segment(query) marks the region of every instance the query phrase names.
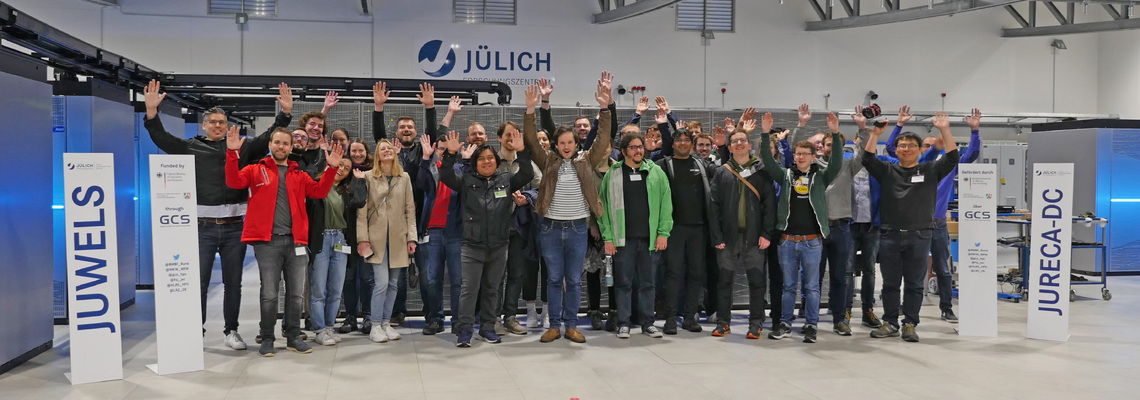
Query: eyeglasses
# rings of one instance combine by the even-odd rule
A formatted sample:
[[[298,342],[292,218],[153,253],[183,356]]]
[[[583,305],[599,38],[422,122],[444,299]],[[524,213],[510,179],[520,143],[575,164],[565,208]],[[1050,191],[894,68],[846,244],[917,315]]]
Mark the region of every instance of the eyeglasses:
[[[915,149],[920,147],[919,145],[913,144],[898,144],[897,143],[896,148],[901,149]]]
[[[635,151],[644,150],[644,146],[638,145],[631,145],[626,148],[631,151]]]
[[[731,142],[731,144],[744,144],[748,143],[748,140],[746,139],[733,139]]]

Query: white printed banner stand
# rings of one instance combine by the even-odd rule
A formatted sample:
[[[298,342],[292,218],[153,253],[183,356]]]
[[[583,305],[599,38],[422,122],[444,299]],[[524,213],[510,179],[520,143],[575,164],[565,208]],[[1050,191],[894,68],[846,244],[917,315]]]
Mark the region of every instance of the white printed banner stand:
[[[200,334],[201,312],[195,161],[192,155],[156,155],[150,155],[151,207],[155,287],[155,314],[158,363],[146,366],[159,375],[165,375],[204,370],[203,338]]]
[[[995,164],[959,164],[958,198],[958,218],[959,304],[961,311],[957,332],[963,336],[997,337],[997,273],[995,264],[996,238],[996,198],[999,183]]]
[[[1027,338],[1056,341],[1067,341],[1069,337],[1069,299],[1071,263],[1072,207],[1074,168],[1072,163],[1035,163],[1033,167],[1033,181],[1030,196],[1032,204],[1032,219],[1028,249],[1031,253],[1027,286],[1029,291]]]
[[[117,235],[113,153],[63,153],[65,212],[65,236],[67,264],[70,363],[71,371],[65,375],[73,385],[123,379],[121,328],[118,273]]]

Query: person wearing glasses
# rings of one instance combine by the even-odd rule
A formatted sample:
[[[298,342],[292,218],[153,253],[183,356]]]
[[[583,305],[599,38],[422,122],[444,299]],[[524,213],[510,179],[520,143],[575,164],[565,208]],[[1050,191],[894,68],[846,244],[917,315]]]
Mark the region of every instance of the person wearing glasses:
[[[817,339],[819,311],[819,265],[822,254],[822,242],[830,233],[828,218],[827,188],[836,178],[842,170],[842,146],[832,146],[831,161],[826,167],[816,163],[816,145],[804,139],[793,146],[794,167],[786,169],[778,164],[770,152],[762,151],[761,155],[766,171],[782,187],[779,199],[776,230],[782,230],[779,255],[783,278],[781,321],[769,335],[769,339],[783,339],[790,335],[797,288],[802,280],[805,300],[803,308],[806,321],[801,331],[806,343],[815,343]],[[762,119],[761,149],[770,148],[772,117],[769,112]],[[828,114],[827,123],[833,142],[839,142],[841,138],[838,119],[833,112]]]

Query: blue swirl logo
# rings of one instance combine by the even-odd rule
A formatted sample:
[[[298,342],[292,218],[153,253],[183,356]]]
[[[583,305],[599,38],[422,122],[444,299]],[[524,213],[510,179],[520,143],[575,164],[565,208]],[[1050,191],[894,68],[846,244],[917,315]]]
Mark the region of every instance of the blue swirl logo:
[[[440,56],[443,43],[441,40],[432,40],[425,43],[421,48],[418,55],[418,61],[423,71],[430,76],[435,77],[440,77],[449,74],[453,69],[456,63],[456,57],[454,49],[449,48],[445,57]]]

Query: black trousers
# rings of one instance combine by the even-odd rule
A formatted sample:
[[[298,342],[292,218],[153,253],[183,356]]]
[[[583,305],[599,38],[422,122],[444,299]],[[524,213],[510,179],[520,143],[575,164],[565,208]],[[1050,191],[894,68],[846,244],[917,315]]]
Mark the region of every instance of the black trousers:
[[[779,260],[778,251],[778,245],[782,232],[776,231],[773,236],[773,240],[769,247],[765,250],[768,273],[770,305],[770,317],[773,324],[781,320],[782,314],[783,273]]]
[[[678,314],[678,298],[682,292],[681,286],[684,281],[684,309],[686,317],[691,317],[696,314],[703,284],[705,280],[705,264],[707,241],[706,228],[702,225],[684,225],[678,224],[673,226],[665,253],[666,257],[666,264],[664,276],[664,298],[663,305],[666,319],[675,319]]]
[[[746,243],[742,240],[743,235],[739,235],[737,240],[732,243],[727,243],[724,249],[716,250],[720,263],[718,289],[720,297],[718,301],[717,317],[718,323],[725,324],[730,323],[731,315],[733,285],[736,272],[743,270],[747,277],[749,296],[749,321],[764,322],[764,315],[766,286],[764,281],[767,269],[765,252],[758,247],[756,243]]]

